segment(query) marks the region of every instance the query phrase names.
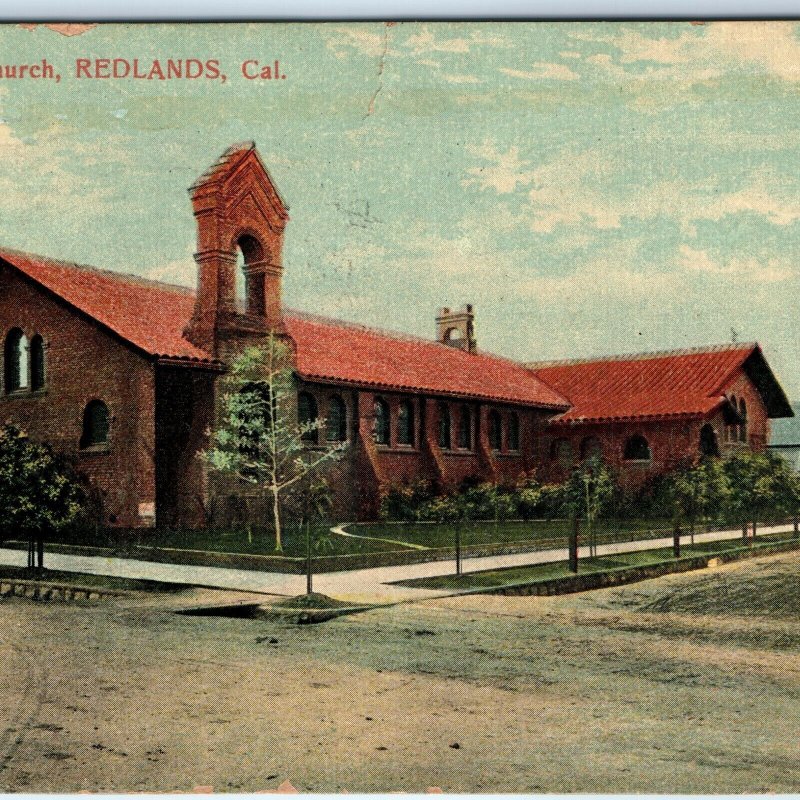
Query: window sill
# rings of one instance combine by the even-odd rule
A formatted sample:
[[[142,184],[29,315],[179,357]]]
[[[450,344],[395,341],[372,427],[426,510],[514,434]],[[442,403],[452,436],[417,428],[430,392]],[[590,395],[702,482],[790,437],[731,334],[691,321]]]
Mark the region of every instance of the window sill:
[[[467,457],[475,456],[475,451],[466,449],[442,449],[442,454],[446,456]]]
[[[43,395],[46,391],[42,390],[19,389],[8,392],[4,392],[2,396],[3,399],[12,400],[34,399]]]
[[[78,452],[80,456],[84,456],[105,455],[110,454],[111,450],[110,446],[107,444],[100,444],[96,445],[92,445],[87,447],[80,448]]]
[[[652,459],[623,459],[622,462],[623,465],[634,466],[650,466],[652,463]]]
[[[419,452],[417,448],[411,445],[398,445],[394,447],[387,445],[376,445],[377,450],[381,453],[404,454],[415,454]]]

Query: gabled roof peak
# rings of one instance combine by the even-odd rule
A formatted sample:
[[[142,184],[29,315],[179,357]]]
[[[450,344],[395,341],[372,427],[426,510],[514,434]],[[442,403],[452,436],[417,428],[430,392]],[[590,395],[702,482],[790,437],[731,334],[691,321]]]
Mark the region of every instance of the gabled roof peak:
[[[525,363],[529,369],[540,369],[549,367],[572,366],[605,362],[638,361],[656,359],[737,351],[750,351],[760,347],[759,342],[748,342],[744,343],[731,343],[701,346],[660,351],[652,351],[595,356],[581,358],[546,360]]]
[[[193,198],[201,194],[201,190],[210,188],[218,185],[234,174],[239,166],[252,154],[264,174],[277,212],[281,218],[287,219],[289,208],[277,188],[268,170],[260,156],[254,141],[248,140],[230,146],[221,155],[188,189]]]
[[[194,192],[202,186],[219,181],[223,178],[249,153],[256,150],[255,141],[245,141],[228,147],[214,163],[200,175],[196,181],[189,188],[189,192]]]

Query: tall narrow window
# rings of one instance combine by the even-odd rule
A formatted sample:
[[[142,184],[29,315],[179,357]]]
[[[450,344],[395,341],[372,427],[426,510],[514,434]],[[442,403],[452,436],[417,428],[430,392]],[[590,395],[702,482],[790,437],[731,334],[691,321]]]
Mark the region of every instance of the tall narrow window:
[[[380,398],[376,398],[374,405],[375,424],[374,427],[374,440],[377,444],[388,445],[390,442],[390,431],[389,408],[387,402]]]
[[[328,411],[328,416],[326,424],[326,436],[328,441],[333,442],[342,442],[347,440],[347,422],[346,407],[344,402],[341,397],[337,395],[333,395],[329,400]]]
[[[20,329],[12,329],[6,338],[4,352],[4,383],[6,392],[11,392],[28,389],[29,383],[28,339]]]
[[[631,437],[626,441],[623,456],[624,460],[634,460],[643,461],[652,459],[648,441],[642,435],[636,435]]]
[[[700,451],[702,456],[719,456],[720,454],[716,432],[711,424],[704,424],[700,431]]]
[[[443,449],[451,449],[451,419],[450,408],[447,403],[440,403],[438,409],[439,414],[438,443],[439,447]]]
[[[458,447],[461,449],[472,449],[472,416],[470,407],[465,405],[460,408],[459,418]]]
[[[91,400],[84,409],[82,433],[79,447],[86,448],[107,444],[109,435],[109,414],[107,405],[100,400]]]
[[[558,463],[561,468],[568,468],[572,467],[574,460],[573,449],[570,440],[563,438],[559,438],[552,442],[550,450],[550,459]]]
[[[747,441],[747,408],[745,398],[740,398],[739,405],[739,412],[742,419],[742,422],[739,428],[739,439],[742,443]]]
[[[600,441],[597,437],[591,436],[583,438],[580,444],[580,458],[583,460],[594,457],[600,457],[602,453],[602,449]]]
[[[502,444],[502,423],[500,414],[495,409],[488,412],[488,436],[491,449],[497,451],[501,450]]]
[[[507,425],[507,446],[509,451],[519,451],[520,447],[520,431],[519,418],[517,414],[513,412],[508,414]]]
[[[298,419],[301,429],[301,439],[306,442],[312,443],[316,443],[318,438],[318,432],[316,427],[312,427],[318,418],[318,409],[317,402],[314,396],[307,392],[300,392],[298,395]]]
[[[738,438],[738,425],[728,425],[726,428],[726,441],[736,441]],[[730,399],[730,403],[735,411],[739,410],[738,400],[734,395]]]
[[[31,339],[30,353],[31,388],[35,391],[43,389],[45,385],[45,375],[44,344],[41,335],[36,335]]]
[[[411,401],[407,400],[400,403],[398,410],[397,442],[401,445],[414,445],[414,408]]]

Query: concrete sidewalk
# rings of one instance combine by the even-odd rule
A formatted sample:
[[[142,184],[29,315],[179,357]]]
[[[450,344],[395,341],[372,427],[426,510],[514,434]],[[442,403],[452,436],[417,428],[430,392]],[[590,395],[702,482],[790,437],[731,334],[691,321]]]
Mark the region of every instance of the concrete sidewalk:
[[[46,553],[45,564],[48,569],[130,578],[135,578],[263,593],[267,595],[295,596],[305,592],[305,576],[223,568],[168,564],[129,559]],[[454,574],[454,561],[448,560],[314,575],[314,590],[336,598],[361,603],[386,603],[442,596],[453,592],[418,589],[389,585],[394,581]],[[569,557],[566,548],[465,559],[462,566],[465,572],[565,561]],[[598,555],[607,555],[672,546],[672,537],[602,545],[597,547]],[[26,566],[27,552],[20,550],[0,549],[0,564]],[[741,530],[728,530],[695,535],[695,542],[741,539]],[[792,524],[760,528],[761,535],[793,531]],[[580,558],[588,554],[588,548],[581,547]],[[689,544],[687,534],[682,542]]]

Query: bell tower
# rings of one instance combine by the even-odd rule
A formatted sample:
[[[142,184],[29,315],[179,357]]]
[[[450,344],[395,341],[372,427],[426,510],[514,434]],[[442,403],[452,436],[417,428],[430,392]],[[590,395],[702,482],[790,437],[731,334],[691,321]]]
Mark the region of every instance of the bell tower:
[[[283,332],[281,295],[283,234],[288,218],[288,211],[259,155],[253,142],[246,142],[229,148],[189,189],[197,226],[197,247],[198,283],[195,310],[185,332],[186,338],[215,355],[229,349],[225,343],[252,336],[262,336],[270,331]],[[237,294],[237,272],[241,289]]]

